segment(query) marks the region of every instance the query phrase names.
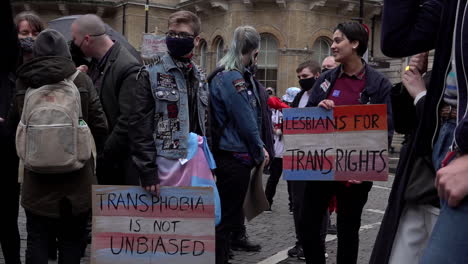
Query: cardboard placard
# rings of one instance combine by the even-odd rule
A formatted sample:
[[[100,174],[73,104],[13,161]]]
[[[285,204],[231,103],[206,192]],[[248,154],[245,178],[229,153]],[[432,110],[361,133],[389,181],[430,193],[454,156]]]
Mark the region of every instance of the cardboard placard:
[[[270,205],[266,197],[265,192],[263,188],[262,178],[265,165],[265,160],[262,164],[256,167],[252,170],[249,185],[243,205],[243,211],[245,216],[248,221],[252,220],[270,207]]]
[[[93,197],[93,227],[91,258],[91,264],[128,264],[132,263],[163,264],[215,264],[215,227],[213,191],[211,187],[162,187],[160,196],[154,196],[137,186],[116,186],[94,185],[92,193]]]
[[[157,35],[149,33],[145,33],[144,35],[143,33],[143,39],[141,47],[141,57],[144,59],[150,59],[156,56],[160,56],[164,55],[167,51],[167,47],[165,41],[165,36],[163,35]]]
[[[345,181],[349,180],[370,181],[386,181],[388,177],[388,145],[387,114],[386,105],[355,105],[351,106],[339,106],[330,111],[320,107],[306,108],[283,109],[283,128],[285,147],[283,158],[283,176],[285,180],[300,180]]]

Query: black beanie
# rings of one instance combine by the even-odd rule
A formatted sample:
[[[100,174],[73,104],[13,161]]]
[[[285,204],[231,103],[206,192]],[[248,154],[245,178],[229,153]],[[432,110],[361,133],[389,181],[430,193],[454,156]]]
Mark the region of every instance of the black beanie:
[[[71,59],[71,55],[69,49],[69,47],[66,41],[64,36],[59,32],[53,29],[46,29],[39,34],[36,39],[34,45],[33,49],[33,53],[34,57],[51,56],[56,56],[65,57]]]

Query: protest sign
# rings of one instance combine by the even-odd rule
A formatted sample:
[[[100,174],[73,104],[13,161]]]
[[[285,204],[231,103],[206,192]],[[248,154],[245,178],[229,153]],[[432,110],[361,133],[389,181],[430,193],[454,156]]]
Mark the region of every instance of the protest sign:
[[[163,264],[206,264],[215,263],[215,229],[213,191],[211,187],[162,187],[160,196],[154,196],[137,186],[115,186],[93,185],[93,227],[91,258],[91,264],[128,264],[132,263]]]
[[[265,160],[261,165],[256,167],[251,171],[251,175],[249,184],[247,192],[244,200],[243,207],[243,211],[245,216],[248,221],[250,221],[262,213],[270,207],[270,205],[266,197],[262,181],[264,168],[265,166]]]
[[[156,56],[162,56],[167,51],[167,47],[165,41],[165,36],[163,35],[157,35],[149,33],[145,33],[144,35],[143,33],[143,39],[141,47],[141,57],[144,59],[148,59],[152,58]]]
[[[285,180],[303,180],[344,181],[348,180],[371,181],[386,181],[388,177],[388,141],[386,105],[356,105],[352,106],[342,106],[336,107],[332,110],[327,110],[322,107],[283,109],[283,130],[285,145],[285,151],[283,157],[283,176]]]

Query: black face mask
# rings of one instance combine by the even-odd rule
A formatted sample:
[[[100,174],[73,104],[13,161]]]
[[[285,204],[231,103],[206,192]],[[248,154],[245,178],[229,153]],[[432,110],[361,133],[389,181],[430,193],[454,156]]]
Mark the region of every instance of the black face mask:
[[[321,70],[321,73],[324,73],[330,69],[324,68]]]
[[[247,68],[252,75],[255,75],[258,69],[258,66],[255,64],[248,66]]]
[[[70,54],[72,55],[72,59],[75,63],[78,66],[82,65],[86,65],[89,66],[89,64],[90,58],[87,58],[82,51],[80,47],[76,45],[73,41],[70,41]]]
[[[19,38],[19,42],[22,50],[24,53],[31,53],[33,52],[33,48],[35,40],[31,37],[26,37],[28,38]]]
[[[257,73],[258,67],[256,61],[258,54],[258,52],[257,52],[253,54],[252,55],[248,64],[246,67],[251,74],[252,72],[252,75],[255,75],[256,71]]]
[[[310,90],[313,86],[316,80],[315,77],[311,77],[311,78],[304,79],[300,79],[299,82],[301,89],[305,90],[306,91]]]
[[[194,39],[192,38],[180,38],[166,37],[166,43],[169,53],[174,57],[179,58],[191,53],[194,47]]]

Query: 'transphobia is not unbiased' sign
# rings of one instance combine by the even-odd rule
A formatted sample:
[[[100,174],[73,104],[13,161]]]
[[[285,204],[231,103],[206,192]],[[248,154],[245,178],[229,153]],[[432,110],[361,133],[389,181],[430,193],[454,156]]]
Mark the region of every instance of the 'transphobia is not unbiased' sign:
[[[215,264],[215,236],[213,191],[211,187],[162,187],[160,196],[154,196],[138,186],[116,186],[94,185],[93,190],[93,234],[91,256],[91,264],[128,264],[132,263],[163,264]]]
[[[283,176],[285,180],[303,180],[344,181],[348,180],[371,181],[386,181],[388,177],[388,145],[387,114],[386,105],[356,105],[352,106],[339,106],[330,111],[320,107],[283,109],[283,130],[285,145],[285,151],[283,155]]]

